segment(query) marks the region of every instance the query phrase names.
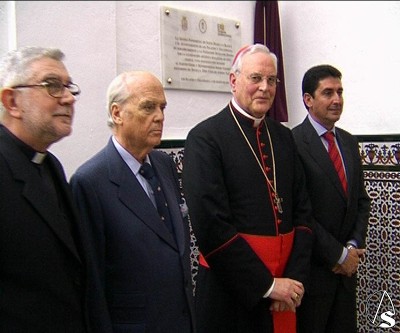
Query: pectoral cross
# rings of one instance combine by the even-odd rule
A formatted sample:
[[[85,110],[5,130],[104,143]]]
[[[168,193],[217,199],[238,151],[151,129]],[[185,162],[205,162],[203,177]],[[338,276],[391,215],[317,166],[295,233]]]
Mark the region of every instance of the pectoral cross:
[[[276,205],[278,209],[278,211],[281,215],[283,212],[282,206],[283,198],[278,197],[278,194],[276,194],[274,200]]]

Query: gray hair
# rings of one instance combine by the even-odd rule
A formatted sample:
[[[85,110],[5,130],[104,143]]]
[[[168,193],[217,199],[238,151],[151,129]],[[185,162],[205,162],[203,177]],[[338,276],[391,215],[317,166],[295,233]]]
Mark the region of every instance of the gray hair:
[[[106,107],[108,112],[108,116],[107,125],[112,129],[115,125],[113,120],[111,111],[113,103],[123,104],[129,100],[132,97],[128,85],[128,78],[135,76],[134,72],[123,72],[113,79],[109,85],[107,90],[107,94],[106,99],[107,99],[107,103]]]
[[[230,72],[231,73],[237,74],[241,72],[242,66],[242,60],[244,56],[244,55],[249,54],[260,53],[264,53],[271,56],[275,66],[275,69],[277,69],[277,61],[278,63],[277,57],[274,53],[270,51],[268,47],[262,44],[256,43],[258,44],[249,45],[242,47],[237,53],[233,61],[233,63]]]
[[[0,89],[17,85],[24,84],[32,77],[31,64],[35,61],[44,58],[50,58],[61,62],[65,56],[63,52],[56,48],[50,48],[30,46],[26,46],[15,50],[9,51],[0,61]],[[3,104],[0,101],[0,121],[5,110]]]

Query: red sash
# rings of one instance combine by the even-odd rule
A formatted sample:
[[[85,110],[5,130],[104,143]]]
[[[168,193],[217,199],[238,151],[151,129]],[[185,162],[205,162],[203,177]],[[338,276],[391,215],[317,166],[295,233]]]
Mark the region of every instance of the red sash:
[[[270,271],[274,277],[281,277],[284,271],[292,249],[294,237],[294,231],[287,234],[276,236],[264,236],[244,234],[239,234],[244,238]],[[274,333],[296,333],[296,316],[295,312],[289,311],[274,311],[272,312],[274,327]]]
[[[255,253],[256,253],[270,271],[274,277],[281,277],[284,271],[292,249],[294,238],[294,231],[290,232],[290,233],[277,236],[267,236],[253,235],[240,233],[241,237],[246,240]],[[274,333],[296,333],[296,314],[291,311],[272,311],[274,329]],[[209,268],[209,266],[202,254],[200,252],[199,263],[203,266]]]

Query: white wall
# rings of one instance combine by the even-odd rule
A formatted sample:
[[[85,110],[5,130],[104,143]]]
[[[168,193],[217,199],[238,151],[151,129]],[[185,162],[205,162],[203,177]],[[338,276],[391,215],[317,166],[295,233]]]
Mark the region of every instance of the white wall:
[[[288,96],[289,126],[297,124],[307,113],[302,104],[301,89],[301,82],[304,72],[311,66],[322,63],[330,63],[342,71],[345,103],[344,111],[338,125],[356,134],[377,134],[400,133],[400,114],[397,99],[400,89],[398,80],[400,73],[400,45],[399,41],[400,21],[400,1],[279,1],[283,45],[285,73]]]
[[[105,145],[111,133],[106,124],[105,91],[110,81],[122,71],[133,69],[149,70],[161,78],[160,23],[160,6],[169,6],[237,20],[241,22],[242,32],[242,44],[253,43],[253,32],[255,1],[136,1],[15,1],[15,18],[12,2],[0,1],[0,56],[12,46],[35,45],[60,47],[66,55],[66,65],[75,82],[82,88],[82,95],[77,103],[73,134],[52,146],[51,150],[63,161],[68,177],[82,163]],[[345,93],[345,110],[338,125],[356,134],[385,134],[400,133],[400,114],[397,110],[398,78],[400,74],[400,44],[396,35],[400,29],[400,1],[372,2],[279,1],[289,118],[287,125],[291,127],[302,121],[306,114],[301,97],[301,80],[304,73],[311,66],[322,63],[330,63],[342,70]],[[163,139],[184,139],[190,129],[201,120],[219,111],[229,101],[230,93],[166,90],[168,103]]]

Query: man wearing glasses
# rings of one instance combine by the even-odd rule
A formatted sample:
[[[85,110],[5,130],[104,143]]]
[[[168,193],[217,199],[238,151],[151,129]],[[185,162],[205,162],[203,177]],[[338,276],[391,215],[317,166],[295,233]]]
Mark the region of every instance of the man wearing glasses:
[[[79,87],[73,83],[63,62],[64,55],[60,50],[37,47],[27,47],[7,53],[0,63],[0,264],[0,332],[28,332],[32,333],[55,332],[89,332],[85,309],[87,253],[70,192],[62,166],[55,156],[47,150],[51,145],[71,133],[76,98],[80,93]]]

